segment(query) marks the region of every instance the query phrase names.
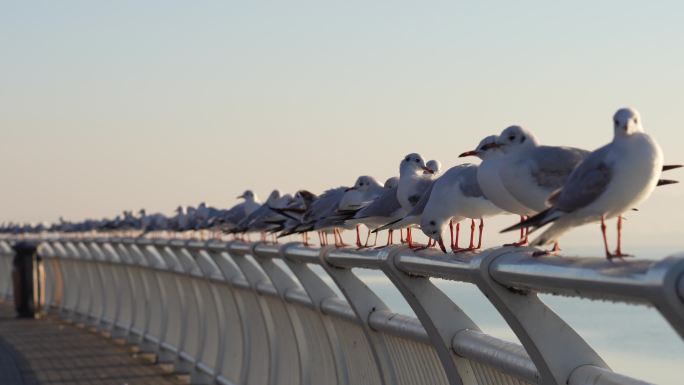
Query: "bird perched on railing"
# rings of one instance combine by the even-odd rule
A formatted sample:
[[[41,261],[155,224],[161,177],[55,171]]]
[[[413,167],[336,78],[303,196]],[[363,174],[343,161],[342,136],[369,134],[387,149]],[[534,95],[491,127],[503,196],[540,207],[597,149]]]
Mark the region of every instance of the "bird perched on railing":
[[[446,252],[442,237],[443,231],[449,223],[451,239],[451,249],[455,252],[478,249],[482,246],[482,234],[484,226],[483,218],[500,214],[502,210],[489,201],[482,191],[477,180],[477,172],[478,166],[471,164],[464,164],[455,166],[446,171],[443,176],[437,179],[415,207],[414,211],[423,205],[421,216],[420,227],[424,234],[439,243],[441,249]],[[462,249],[458,246],[458,228],[454,237],[451,225],[455,221],[456,223],[465,218],[471,219],[471,229],[469,247]],[[479,236],[477,245],[474,244],[475,220],[480,219]]]
[[[390,177],[385,182],[381,194],[374,200],[367,205],[356,212],[352,218],[347,220],[346,223],[353,225],[363,224],[372,231],[385,224],[401,218],[403,210],[397,198],[397,193],[399,177]],[[388,231],[386,247],[392,243],[392,235],[394,230],[391,227]]]
[[[216,228],[226,233],[230,232],[244,219],[250,215],[261,206],[261,202],[255,193],[251,190],[246,190],[236,199],[243,199],[244,201],[237,204],[230,208],[231,209],[221,211],[218,215],[209,221],[208,226],[211,228]]]
[[[573,170],[564,186],[548,196],[550,206],[522,223],[509,227],[503,231],[515,230],[522,226],[527,226],[536,229],[552,222],[552,225],[533,241],[531,245],[541,245],[557,241],[561,235],[571,228],[587,223],[600,221],[605,253],[608,259],[625,256],[621,248],[622,214],[636,206],[650,195],[658,184],[663,167],[663,154],[658,144],[644,131],[639,113],[632,108],[622,108],[615,113],[613,119],[614,138],[610,143],[594,151]],[[609,249],[606,234],[605,220],[617,216],[618,246],[613,254]]]
[[[403,210],[403,216],[409,213],[418,202],[426,190],[430,187],[433,182],[432,174],[434,174],[433,170],[426,167],[424,160],[418,153],[412,153],[405,156],[401,161],[399,167],[400,172],[397,193],[397,199]],[[411,227],[417,225],[417,223],[409,223],[407,230],[407,243],[410,248],[414,248],[411,232]],[[382,229],[391,229],[386,224]]]

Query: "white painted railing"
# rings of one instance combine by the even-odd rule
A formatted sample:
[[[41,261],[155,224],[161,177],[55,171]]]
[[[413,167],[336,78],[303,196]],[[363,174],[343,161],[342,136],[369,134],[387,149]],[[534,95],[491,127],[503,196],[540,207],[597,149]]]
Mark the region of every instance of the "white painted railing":
[[[646,384],[611,371],[601,357],[568,325],[538,298],[538,292],[643,304],[655,307],[680,335],[684,337],[684,257],[670,257],[660,261],[639,260],[611,262],[596,258],[532,258],[526,248],[499,248],[457,257],[430,251],[415,253],[401,246],[379,250],[317,249],[295,244],[279,245],[233,242],[104,238],[94,239],[60,238],[42,241],[39,251],[44,260],[46,308],[74,322],[91,325],[136,345],[141,351],[156,354],[160,362],[174,365],[176,371],[189,373],[194,383],[261,384],[555,384]],[[429,280],[429,276],[474,284],[484,293],[521,341],[522,346],[485,335],[463,310]],[[386,304],[352,272],[352,268],[374,269],[383,272],[411,306],[418,318],[392,313]],[[12,294],[8,273],[12,255],[8,239],[0,242],[0,289],[4,297]],[[341,292],[343,299],[309,266],[321,265]]]

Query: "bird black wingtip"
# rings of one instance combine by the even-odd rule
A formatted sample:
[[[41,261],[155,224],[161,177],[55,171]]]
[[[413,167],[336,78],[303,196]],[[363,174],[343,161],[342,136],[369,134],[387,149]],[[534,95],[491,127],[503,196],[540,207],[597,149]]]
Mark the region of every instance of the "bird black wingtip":
[[[679,168],[684,167],[684,165],[678,164],[674,164],[672,165],[665,165],[662,167],[662,171],[666,171]]]

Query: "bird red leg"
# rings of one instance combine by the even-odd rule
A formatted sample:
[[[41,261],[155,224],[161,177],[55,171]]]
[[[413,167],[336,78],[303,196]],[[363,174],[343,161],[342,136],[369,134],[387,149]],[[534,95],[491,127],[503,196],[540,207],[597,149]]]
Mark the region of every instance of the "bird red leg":
[[[622,255],[621,246],[621,242],[622,220],[622,216],[618,216],[617,225],[617,245],[615,253],[617,256]]]
[[[483,218],[480,218],[479,232],[478,243],[476,249],[480,249],[482,245],[482,239],[484,226],[484,222]]]
[[[504,246],[512,246],[516,247],[525,246],[528,244],[528,240],[529,228],[525,227],[521,227],[520,230],[520,239],[517,241],[512,243],[504,244]],[[520,215],[520,223],[524,222],[527,218],[528,217]]]
[[[452,251],[454,248],[454,232],[453,219],[450,219],[449,223],[450,237]]]
[[[339,241],[339,247],[343,247],[347,246],[344,242],[342,237],[341,232],[338,228],[336,228],[332,231],[337,234]]]
[[[409,226],[406,230],[407,233],[406,238],[407,243],[409,248],[413,248],[412,236],[411,229]]]
[[[367,232],[367,237],[364,243],[363,247],[368,247],[368,244],[370,237],[371,232],[369,228]],[[377,238],[377,232],[376,234],[376,240]]]
[[[622,234],[621,236],[622,228],[622,223],[623,219],[622,216],[618,216],[617,225],[617,245],[615,253],[615,256],[620,258],[625,257],[629,257],[630,255],[622,253],[621,244]]]
[[[558,253],[561,249],[559,245],[559,242],[555,241],[557,242],[554,242],[554,245],[551,251],[551,253]]]
[[[461,251],[460,247],[459,246],[460,226],[460,222],[457,222],[455,228],[455,236],[456,237],[452,238],[452,243],[451,248],[454,253]]]
[[[404,236],[403,229],[400,229],[400,242],[401,244],[405,244],[406,242],[404,238]]]
[[[601,219],[601,228],[603,241],[604,243],[604,247],[607,259],[610,260],[613,258],[613,255],[610,253],[606,234],[606,228],[604,216],[602,214]]]
[[[363,245],[362,244],[360,238],[360,232],[359,227],[361,226],[357,224],[355,229],[356,231],[356,244],[357,248],[362,248]]]

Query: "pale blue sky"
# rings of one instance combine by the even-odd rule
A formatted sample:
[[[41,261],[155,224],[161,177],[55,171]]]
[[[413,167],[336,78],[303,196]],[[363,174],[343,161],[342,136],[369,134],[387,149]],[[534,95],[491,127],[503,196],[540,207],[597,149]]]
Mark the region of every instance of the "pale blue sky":
[[[304,187],[316,192],[335,185],[350,184],[360,174],[371,174],[382,180],[397,173],[398,162],[406,153],[415,151],[450,166],[460,161],[456,155],[473,147],[481,138],[514,123],[529,126],[544,143],[596,148],[612,138],[611,116],[618,107],[633,106],[641,111],[646,129],[660,142],[670,163],[683,163],[680,112],[683,104],[684,68],[684,3],[619,1],[415,2],[384,1],[306,2],[234,2],[49,1],[4,3],[0,7],[0,162],[5,183],[0,194],[0,221],[53,220],[59,217],[113,216],[124,208],[170,212],[178,204],[208,203],[224,207],[234,204],[234,197],[247,187],[264,197],[274,186],[288,192]],[[650,247],[658,243],[676,251],[684,221],[679,215],[684,189],[681,185],[662,188],[626,222],[627,246]],[[592,227],[570,234],[568,244],[601,245],[597,230]],[[497,227],[512,222],[510,217],[495,221]],[[670,176],[683,178],[676,170]]]

